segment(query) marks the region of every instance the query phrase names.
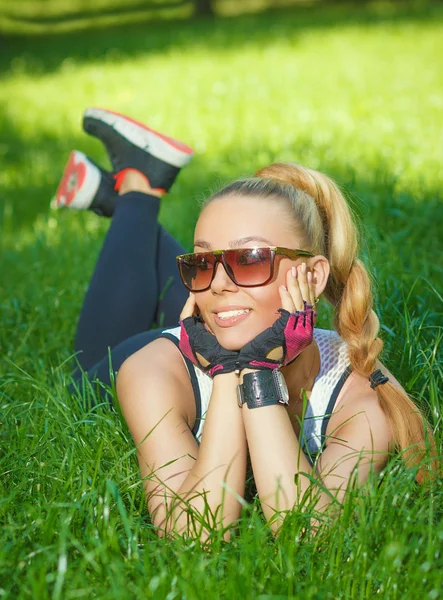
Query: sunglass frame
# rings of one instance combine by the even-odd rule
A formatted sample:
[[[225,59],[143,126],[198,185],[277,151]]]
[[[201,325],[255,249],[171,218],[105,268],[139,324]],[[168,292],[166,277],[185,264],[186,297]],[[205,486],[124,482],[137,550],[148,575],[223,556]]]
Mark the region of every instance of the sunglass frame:
[[[316,255],[309,251],[298,249],[291,249],[283,247],[269,247],[264,247],[240,248],[235,248],[202,252],[198,253],[187,253],[176,257],[177,264],[182,282],[189,291],[196,293],[207,291],[211,286],[215,276],[217,263],[221,263],[231,281],[240,287],[260,287],[265,285],[273,279],[274,272],[275,256],[282,255],[294,259],[305,256],[308,257],[313,257]],[[225,252],[229,251],[250,250],[259,250],[266,249],[271,251],[270,262],[270,275],[263,283],[257,284],[242,284],[237,282],[232,274],[230,273],[231,269],[226,262],[225,256]],[[180,265],[187,257],[208,254],[213,255],[214,259],[214,263],[212,271],[212,275],[208,286],[202,289],[195,290],[188,286],[184,279]]]

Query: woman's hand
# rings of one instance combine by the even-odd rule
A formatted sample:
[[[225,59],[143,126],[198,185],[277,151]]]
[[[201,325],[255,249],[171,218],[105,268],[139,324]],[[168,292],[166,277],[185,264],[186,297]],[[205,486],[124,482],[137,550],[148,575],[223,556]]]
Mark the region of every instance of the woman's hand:
[[[191,293],[181,313],[179,322],[181,329],[179,347],[183,354],[197,366],[206,373],[213,377],[218,374],[233,372],[239,368],[238,363],[239,352],[226,350],[218,342],[216,337],[207,330],[201,317],[195,315],[196,304],[195,301],[195,295]]]
[[[241,349],[239,356],[239,361],[242,369],[246,368],[261,369],[273,369],[288,365],[296,359],[305,348],[311,344],[313,337],[313,331],[317,314],[314,307],[314,300],[315,296],[311,272],[305,273],[300,269],[297,276],[297,271],[294,266],[287,274],[287,286],[280,286],[279,291],[283,307],[279,310],[280,316],[273,325],[258,335]]]

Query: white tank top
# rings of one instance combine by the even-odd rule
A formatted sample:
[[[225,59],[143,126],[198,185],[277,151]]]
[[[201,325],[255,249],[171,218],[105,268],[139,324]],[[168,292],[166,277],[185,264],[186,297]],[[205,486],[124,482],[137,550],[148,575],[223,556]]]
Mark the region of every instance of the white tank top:
[[[349,362],[347,345],[335,331],[322,329],[314,328],[313,337],[318,346],[320,355],[320,370],[314,381],[313,388],[304,413],[300,437],[300,443],[308,459],[313,462],[314,457],[324,449],[327,425],[342,386],[352,371]],[[212,391],[212,379],[182,355],[192,382],[196,403],[196,421],[192,431],[195,438],[200,443]],[[163,330],[159,337],[165,337],[174,342],[177,347],[180,337],[180,327]]]

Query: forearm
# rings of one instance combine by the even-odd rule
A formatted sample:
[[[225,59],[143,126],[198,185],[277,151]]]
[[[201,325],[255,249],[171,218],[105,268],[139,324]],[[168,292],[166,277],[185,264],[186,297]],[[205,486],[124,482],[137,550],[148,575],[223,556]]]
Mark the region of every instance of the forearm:
[[[329,497],[312,484],[302,473],[312,473],[312,467],[303,452],[291,424],[288,413],[284,406],[278,405],[249,409],[246,404],[242,407],[243,418],[255,481],[265,517],[269,520],[274,517],[271,527],[275,530],[280,526],[286,511],[292,510],[300,501],[308,489],[319,494],[317,508],[323,506],[328,503]],[[281,516],[276,516],[276,512],[282,512]]]
[[[241,508],[238,498],[244,495],[246,471],[246,439],[242,415],[236,401],[236,388],[239,378],[234,373],[219,375],[214,378],[213,390],[206,417],[202,439],[195,463],[177,492],[167,519],[167,528],[180,532],[188,530],[192,533],[192,512],[198,517],[194,521],[202,537],[206,537],[206,528],[199,525],[199,519],[204,516],[201,522],[208,523],[209,527],[225,527],[239,517]]]

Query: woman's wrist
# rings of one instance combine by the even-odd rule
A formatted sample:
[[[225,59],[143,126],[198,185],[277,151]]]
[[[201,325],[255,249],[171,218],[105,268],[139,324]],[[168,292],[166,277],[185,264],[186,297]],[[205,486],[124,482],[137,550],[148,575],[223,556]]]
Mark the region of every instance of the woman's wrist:
[[[243,383],[243,378],[245,374],[251,373],[258,372],[260,369],[246,368],[241,370],[239,374],[235,371],[232,372],[219,374],[214,376],[213,379],[214,384],[218,381],[218,385],[230,384],[237,386]]]
[[[227,384],[238,385],[239,381],[239,375],[234,371],[230,372],[217,374],[213,376],[213,385],[225,385]]]
[[[238,391],[237,389],[240,382],[240,378],[234,370],[233,372],[219,374],[213,377],[213,383],[212,394],[216,394],[214,397],[219,399],[224,404],[238,407]]]
[[[248,368],[244,368],[240,373],[238,384],[243,384],[243,378],[245,374],[257,372],[260,370],[258,369]]]

